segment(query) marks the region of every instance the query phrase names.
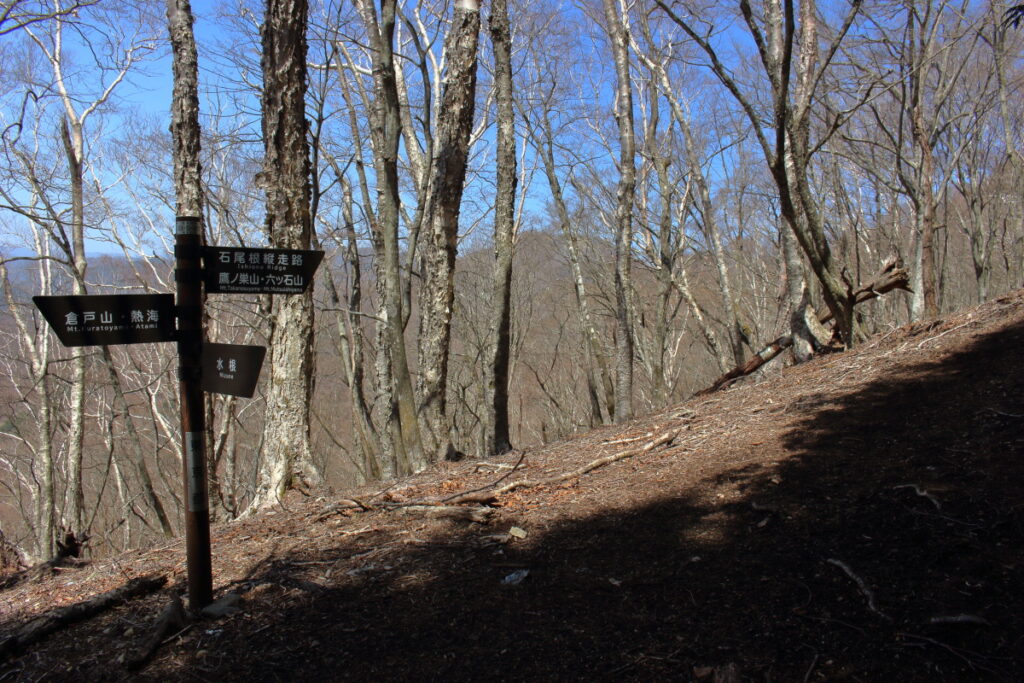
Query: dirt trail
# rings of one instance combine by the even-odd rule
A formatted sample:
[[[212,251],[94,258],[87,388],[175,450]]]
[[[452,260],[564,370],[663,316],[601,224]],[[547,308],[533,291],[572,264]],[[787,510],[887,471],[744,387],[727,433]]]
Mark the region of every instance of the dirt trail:
[[[171,636],[143,670],[131,672],[122,665],[140,650],[168,597],[139,599],[49,637],[23,655],[0,663],[0,680],[498,680],[1024,681],[1024,293],[1018,292],[961,315],[892,331],[848,353],[823,357],[760,384],[744,384],[623,426],[608,427],[520,456],[442,466],[382,493],[378,488],[288,502],[288,510],[214,528],[214,571],[217,594],[240,593],[241,612],[192,625]],[[180,588],[185,566],[180,542],[65,571],[42,583],[24,583],[0,594],[0,639],[43,612],[115,588],[133,577],[161,572]],[[488,523],[426,516],[428,509],[396,507],[520,481],[548,479],[629,450],[638,452],[562,482],[510,489],[488,511]],[[667,433],[672,439],[643,450]]]

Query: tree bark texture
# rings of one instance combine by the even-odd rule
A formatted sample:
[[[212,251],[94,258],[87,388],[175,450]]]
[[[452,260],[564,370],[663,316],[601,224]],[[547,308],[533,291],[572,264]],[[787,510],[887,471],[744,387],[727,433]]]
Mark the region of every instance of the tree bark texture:
[[[65,100],[66,115],[62,122],[62,136],[70,180],[72,249],[71,260],[74,295],[87,295],[86,277],[87,263],[85,248],[84,134],[82,120],[73,110],[70,100]],[[84,496],[82,476],[84,452],[86,354],[82,348],[73,348],[72,355],[71,409],[66,446],[68,467],[68,520],[75,535],[84,534]],[[54,497],[52,472],[44,484],[49,490],[47,496]],[[55,529],[50,534],[52,544],[56,533]],[[50,524],[56,524],[55,518],[51,517]]]
[[[446,391],[450,346],[452,309],[454,301],[454,268],[457,249],[458,223],[474,115],[478,40],[480,25],[479,5],[475,0],[461,0],[457,3],[444,50],[447,71],[444,82],[429,186],[428,211],[425,221],[427,233],[422,256],[424,281],[421,293],[419,355],[420,373],[418,387],[419,409],[427,440],[426,457],[432,461],[448,456],[454,447],[450,440],[446,401]],[[427,465],[425,461],[413,464],[417,470]]]
[[[176,216],[202,217],[202,186],[201,182],[199,101],[198,94],[198,56],[193,29],[193,17],[189,0],[167,0],[167,18],[172,49],[173,91],[171,106],[171,130],[174,147],[174,179],[176,203]]]
[[[792,228],[786,222],[780,229],[780,238],[784,261],[786,279],[785,288],[790,310],[790,332],[793,357],[796,363],[802,363],[812,358],[815,352],[815,342],[807,323],[807,312],[811,310],[809,293],[804,274],[804,267]],[[743,361],[740,358],[736,365],[742,365]]]
[[[518,179],[517,169],[511,55],[511,38],[507,0],[492,0],[489,28],[494,51],[495,85],[498,111],[497,128],[497,188],[495,203],[494,241],[495,259],[492,281],[492,311],[490,348],[487,369],[487,398],[483,455],[500,454],[511,450],[509,419],[509,376],[511,361],[511,292],[514,238],[514,206]]]
[[[310,184],[310,167],[305,110],[307,44],[305,35],[308,10],[306,0],[267,0],[264,21],[261,29],[263,85],[262,105],[265,158],[259,181],[266,194],[266,231],[274,248],[308,249],[311,241]],[[301,485],[314,486],[321,482],[321,475],[313,461],[310,436],[310,403],[313,387],[313,311],[311,290],[303,294],[273,297],[271,309],[270,368],[259,477],[251,507],[255,510],[272,505],[290,488]]]
[[[935,244],[936,203],[934,188],[935,166],[931,130],[926,121],[925,111],[926,103],[925,80],[932,65],[932,40],[926,23],[917,21],[919,8],[908,2],[907,17],[907,35],[909,56],[908,73],[910,93],[910,118],[912,139],[917,152],[916,185],[911,196],[915,211],[915,222],[920,241],[920,271],[921,295],[924,317],[936,317],[939,311],[937,298]]]
[[[198,54],[193,28],[194,20],[189,0],[167,0],[166,9],[168,28],[172,50],[173,89],[171,105],[171,125],[176,216],[196,218],[199,222],[200,244],[204,243],[202,185],[200,113],[198,91]],[[137,458],[140,474],[146,474],[143,483],[148,496],[155,502],[154,507],[165,534],[169,534],[170,526],[149,481],[144,462]],[[205,395],[203,399],[208,412],[206,425],[212,427],[212,405]],[[212,481],[216,482],[216,459],[204,457],[213,474]],[[212,441],[208,432],[201,443],[207,450]],[[205,340],[205,323],[198,332],[200,344]],[[110,365],[109,374],[116,378],[114,368]],[[185,458],[184,448],[179,444],[179,453]],[[130,413],[123,418],[131,425]],[[213,501],[220,500],[220,495],[213,495]],[[212,487],[211,493],[217,494],[217,487]]]

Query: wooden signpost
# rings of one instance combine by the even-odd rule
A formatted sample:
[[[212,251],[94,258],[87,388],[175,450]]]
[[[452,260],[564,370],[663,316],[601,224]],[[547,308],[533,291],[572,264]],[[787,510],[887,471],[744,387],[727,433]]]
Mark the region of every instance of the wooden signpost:
[[[182,462],[185,493],[185,527],[190,609],[199,610],[212,602],[212,578],[203,391],[249,398],[254,394],[266,349],[259,346],[209,343],[204,339],[204,283],[206,293],[245,294],[299,294],[307,290],[323,257],[323,251],[203,246],[200,219],[193,217],[177,217],[175,232],[175,270],[176,294],[92,295],[80,296],[35,296],[32,300],[65,346],[177,342],[182,440]]]

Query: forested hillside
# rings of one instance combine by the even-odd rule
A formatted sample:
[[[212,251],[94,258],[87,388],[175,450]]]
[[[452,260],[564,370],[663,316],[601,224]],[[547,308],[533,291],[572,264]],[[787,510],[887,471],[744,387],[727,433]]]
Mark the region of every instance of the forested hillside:
[[[135,3],[121,0],[10,0],[0,4],[0,522],[5,562],[13,566],[46,562],[70,545],[87,560],[167,543],[184,533],[189,498],[182,486],[182,453],[197,449],[206,457],[209,515],[220,523],[275,509],[289,496],[366,486],[376,490],[436,465],[518,453],[669,410],[753,358],[780,355],[756,371],[761,379],[824,354],[841,364],[866,340],[993,300],[1024,285],[1023,32],[1007,22],[1009,3],[935,0],[670,1],[398,0]],[[312,289],[293,296],[208,294],[200,327],[207,342],[266,346],[268,354],[254,398],[206,393],[202,428],[184,444],[176,343],[63,348],[31,302],[32,295],[175,293],[175,223],[177,217],[198,217],[204,245],[325,251]],[[876,284],[887,264],[891,287]]]
[[[1022,492],[1024,396],[1024,292],[1019,290],[983,306],[880,333],[849,352],[820,357],[763,382],[746,382],[621,425],[607,426],[552,444],[477,462],[440,463],[411,478],[305,497],[292,491],[277,510],[214,526],[215,610],[198,620],[188,618],[178,600],[186,582],[182,541],[8,579],[0,594],[0,676],[7,680],[394,680],[566,680],[821,681],[831,680],[1016,681],[1024,676],[1024,624],[1018,602],[1024,587],[1024,499]]]

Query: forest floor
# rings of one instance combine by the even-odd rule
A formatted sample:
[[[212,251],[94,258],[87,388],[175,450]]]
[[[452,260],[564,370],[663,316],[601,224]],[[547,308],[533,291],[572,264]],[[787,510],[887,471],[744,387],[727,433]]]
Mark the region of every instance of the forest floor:
[[[181,592],[186,568],[181,541],[68,569],[0,591],[0,641],[47,614],[151,573],[169,577],[168,588],[140,597],[20,649],[0,662],[0,680],[232,681],[399,680],[1022,681],[1024,673],[1024,291],[969,311],[888,332],[847,353],[824,356],[759,383],[749,381],[624,425],[606,427],[528,453],[442,465],[393,486],[294,499],[261,517],[213,526],[213,570],[216,596],[238,594],[238,612],[173,628],[146,664],[130,668],[174,590]],[[536,483],[506,491],[489,506],[463,505],[482,522],[425,516],[453,512],[438,506],[405,507],[526,480]],[[536,484],[604,458],[616,461],[563,481]]]

